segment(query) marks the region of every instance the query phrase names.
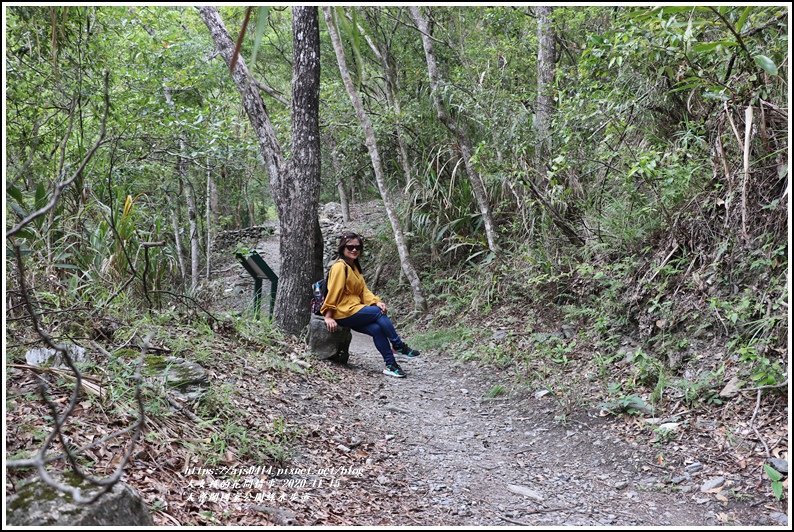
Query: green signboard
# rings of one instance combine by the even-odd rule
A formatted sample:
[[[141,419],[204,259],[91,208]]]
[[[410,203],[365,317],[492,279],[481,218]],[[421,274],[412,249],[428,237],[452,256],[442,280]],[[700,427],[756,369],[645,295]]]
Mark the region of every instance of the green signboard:
[[[262,288],[262,280],[266,278],[270,280],[270,316],[273,316],[277,287],[278,277],[259,254],[255,250],[251,250],[244,253],[238,252],[235,254],[238,259],[253,278],[255,283],[254,292],[254,308],[255,318],[258,319],[261,304]]]

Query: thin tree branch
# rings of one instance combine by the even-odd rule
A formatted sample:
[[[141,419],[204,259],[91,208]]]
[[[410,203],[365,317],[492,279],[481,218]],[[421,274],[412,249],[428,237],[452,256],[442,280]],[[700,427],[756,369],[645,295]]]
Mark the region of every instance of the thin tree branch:
[[[759,410],[762,393],[761,389],[758,388],[755,408],[751,419],[750,424],[754,432],[763,445],[765,449],[766,456],[768,459],[771,455],[770,454],[769,448],[764,439],[759,432],[755,425],[755,420],[757,416]]]
[[[184,294],[175,293],[170,291],[164,290],[152,290],[152,293],[164,293],[169,295],[187,300],[191,302],[199,309],[206,314],[215,322],[220,321],[215,316],[199,304],[199,302],[194,298]]]
[[[283,94],[258,79],[251,76],[251,78],[255,86],[261,90],[286,107],[290,107],[291,104],[289,100],[284,97]]]
[[[752,57],[744,42],[741,35],[736,31],[733,24],[724,17],[719,11],[719,10],[712,6],[709,6],[709,9],[718,16],[728,29],[734,36],[747,57],[752,63]]]

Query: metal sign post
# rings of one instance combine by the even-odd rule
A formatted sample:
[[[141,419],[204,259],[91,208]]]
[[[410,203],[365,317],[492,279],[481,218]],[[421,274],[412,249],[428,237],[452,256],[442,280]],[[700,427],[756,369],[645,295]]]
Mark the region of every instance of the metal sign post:
[[[269,279],[271,288],[270,309],[270,316],[273,316],[276,295],[277,289],[278,277],[255,250],[252,250],[245,254],[239,252],[235,254],[249,274],[254,278],[254,318],[258,320],[261,303],[262,281],[265,278]]]

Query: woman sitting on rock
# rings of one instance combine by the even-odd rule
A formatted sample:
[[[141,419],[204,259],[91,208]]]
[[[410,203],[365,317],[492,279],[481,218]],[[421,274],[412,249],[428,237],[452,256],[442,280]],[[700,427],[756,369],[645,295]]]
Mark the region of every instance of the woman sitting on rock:
[[[363,252],[363,240],[358,234],[350,232],[341,235],[337,251],[338,259],[332,266],[329,272],[327,286],[328,292],[320,311],[323,316],[329,332],[336,332],[338,324],[371,336],[386,365],[383,373],[388,376],[403,378],[407,375],[396,362],[392,347],[408,359],[418,357],[420,353],[406,345],[399,337],[390,319],[386,316],[387,306],[367,288],[358,259]]]

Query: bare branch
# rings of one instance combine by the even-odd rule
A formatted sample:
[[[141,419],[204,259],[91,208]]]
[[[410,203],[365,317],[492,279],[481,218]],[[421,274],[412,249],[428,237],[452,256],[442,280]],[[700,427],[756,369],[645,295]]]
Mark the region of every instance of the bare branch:
[[[762,394],[762,389],[757,389],[756,405],[752,417],[750,421],[750,424],[757,437],[761,442],[765,449],[766,457],[768,458],[771,456],[769,448],[766,442],[759,432],[755,424],[755,421],[760,407],[760,403]]]
[[[742,182],[741,199],[742,210],[741,214],[742,228],[742,236],[746,242],[749,238],[747,224],[747,188],[750,175],[751,136],[753,127],[753,108],[750,104],[745,111],[745,134],[743,156],[743,169],[744,169]]]
[[[291,103],[283,95],[283,94],[256,78],[252,76],[252,80],[255,86],[261,90],[286,107],[290,107]]]
[[[242,42],[246,33],[247,28],[253,7],[247,7],[246,10],[244,20],[242,26],[231,60],[229,67],[230,68],[230,72],[234,72],[235,67],[240,53]]]
[[[50,410],[55,426],[43,443],[36,457],[32,459],[6,462],[7,467],[36,467],[43,482],[60,492],[70,494],[76,504],[90,504],[109,491],[120,478],[141,435],[145,419],[145,415],[141,392],[141,369],[151,335],[145,340],[133,380],[136,384],[135,394],[138,405],[139,415],[134,425],[134,433],[125,452],[114,473],[108,477],[101,479],[90,476],[83,472],[77,463],[75,455],[61,429],[73,411],[78,401],[82,384],[82,376],[70,356],[66,347],[62,344],[56,344],[50,335],[43,330],[33,309],[29,298],[20,246],[15,243],[13,244],[22,296],[35,330],[44,343],[52,349],[59,353],[69,368],[74,374],[76,383],[69,404],[60,416],[54,402],[48,399],[46,380],[39,378],[39,390],[43,401]],[[63,484],[54,479],[45,468],[48,458],[45,454],[57,436],[75,474],[80,478],[94,485],[104,487],[92,497],[86,498],[81,495],[81,488]]]
[[[164,293],[169,295],[187,300],[193,303],[197,308],[203,312],[215,322],[220,321],[215,316],[203,307],[202,307],[196,299],[185,294],[180,294],[165,290],[152,290],[152,293]]]
[[[165,241],[160,241],[156,242],[142,242],[140,246],[144,248],[144,271],[142,277],[142,281],[144,290],[144,294],[146,298],[149,305],[149,309],[151,312],[151,300],[149,299],[149,295],[147,279],[148,275],[149,263],[148,250],[152,247],[161,247],[165,245]]]

